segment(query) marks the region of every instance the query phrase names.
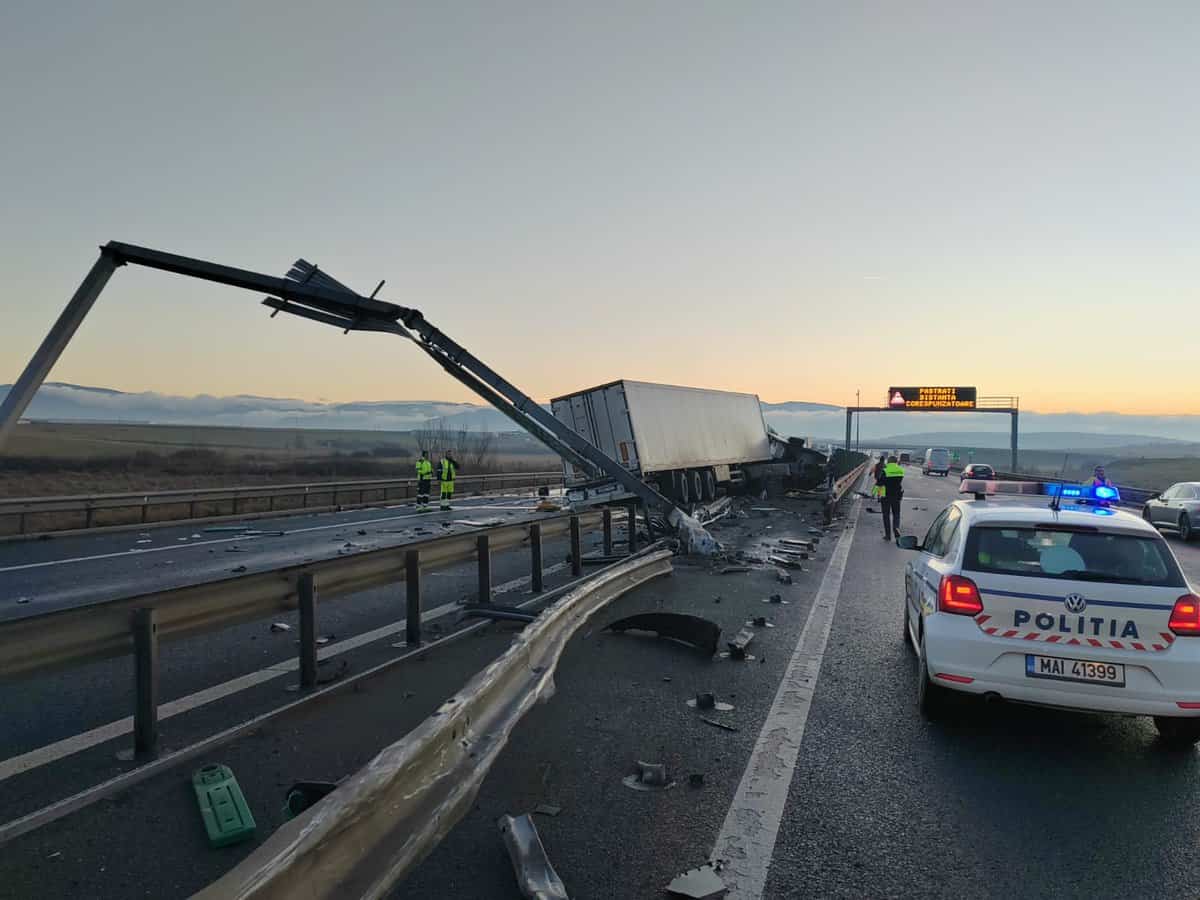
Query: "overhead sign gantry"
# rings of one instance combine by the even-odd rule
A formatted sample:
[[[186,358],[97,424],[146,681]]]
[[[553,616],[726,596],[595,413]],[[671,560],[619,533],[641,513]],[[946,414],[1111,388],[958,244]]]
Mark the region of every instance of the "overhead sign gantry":
[[[884,406],[854,406],[846,408],[846,449],[850,450],[853,419],[854,414],[870,412],[957,412],[1000,413],[1010,415],[1011,429],[1011,470],[1018,471],[1019,398],[1010,396],[998,397],[980,397],[975,386],[893,386],[888,388]]]

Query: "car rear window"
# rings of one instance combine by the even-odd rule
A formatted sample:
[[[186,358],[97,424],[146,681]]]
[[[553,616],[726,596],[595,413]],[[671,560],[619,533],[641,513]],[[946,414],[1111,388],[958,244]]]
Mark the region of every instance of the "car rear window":
[[[974,571],[1068,580],[1111,582],[1154,586],[1185,587],[1185,581],[1162,538],[1044,526],[1015,527],[977,526],[968,531],[963,568]]]

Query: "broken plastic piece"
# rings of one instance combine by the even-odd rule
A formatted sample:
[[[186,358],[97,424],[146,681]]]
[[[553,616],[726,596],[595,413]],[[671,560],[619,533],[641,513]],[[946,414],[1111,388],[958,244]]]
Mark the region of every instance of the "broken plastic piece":
[[[316,782],[302,781],[293,785],[287,792],[283,811],[286,817],[290,819],[304,811],[329,794],[338,787],[337,783],[331,782]]]
[[[629,630],[652,632],[659,636],[688,644],[711,655],[716,652],[720,635],[720,627],[713,622],[696,616],[674,613],[657,612],[634,615],[611,623],[606,628],[617,633]]]
[[[732,659],[743,660],[747,657],[747,648],[754,638],[754,633],[744,627],[735,636],[733,640],[729,641],[727,645]]]
[[[529,813],[516,817],[506,815],[499,818],[498,825],[513,868],[521,895],[529,900],[568,900],[568,895],[564,884],[549,860],[534,823]]]
[[[638,773],[627,776],[622,780],[626,786],[638,791],[660,791],[668,789],[674,786],[675,782],[669,780],[665,768],[665,764],[657,764],[638,761]]]
[[[799,569],[803,568],[801,561],[793,557],[786,557],[778,555],[771,555],[767,561],[775,565],[782,566],[786,568]]]
[[[551,804],[540,804],[532,811],[536,814],[539,814],[556,817],[561,813],[562,807]]]
[[[711,866],[704,866],[686,872],[672,880],[666,888],[669,893],[694,900],[714,900],[725,895],[727,888]]]
[[[254,836],[256,826],[239,785],[231,770],[224,765],[207,765],[193,773],[192,784],[207,834],[210,847],[217,848],[235,844]]]
[[[784,584],[789,585],[793,584],[793,579],[790,573],[782,570],[777,570],[776,575],[777,581]]]
[[[280,622],[271,623],[270,630],[273,632],[283,632],[290,631],[291,626],[289,624]]]

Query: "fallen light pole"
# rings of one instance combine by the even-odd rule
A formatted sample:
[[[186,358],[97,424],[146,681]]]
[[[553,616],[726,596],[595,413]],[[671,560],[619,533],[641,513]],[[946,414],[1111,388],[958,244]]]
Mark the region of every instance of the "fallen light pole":
[[[698,521],[556,418],[470,352],[427,321],[419,310],[360,295],[304,260],[298,260],[285,277],[281,278],[120,242],[110,242],[101,247],[101,254],[0,407],[0,449],[117,267],[132,264],[268,294],[262,302],[276,313],[285,312],[348,331],[363,331],[395,334],[413,342],[442,368],[568,462],[592,474],[610,478],[647,506],[660,509],[688,552],[712,556],[720,547]]]

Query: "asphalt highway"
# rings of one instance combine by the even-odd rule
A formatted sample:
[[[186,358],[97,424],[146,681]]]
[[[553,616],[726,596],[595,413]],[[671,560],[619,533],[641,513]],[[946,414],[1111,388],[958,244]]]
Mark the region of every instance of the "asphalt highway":
[[[705,563],[677,559],[674,574],[626,594],[569,644],[555,674],[556,696],[525,716],[485,782],[472,810],[391,896],[514,900],[520,895],[495,823],[502,814],[557,808],[534,816],[547,851],[572,898],[659,898],[674,875],[718,858],[733,897],[808,898],[914,897],[1196,897],[1200,880],[1191,859],[1200,834],[1192,803],[1200,787],[1200,752],[1166,750],[1149,720],[967,702],[949,722],[927,723],[916,710],[916,660],[900,638],[905,552],[884,540],[871,502],[852,498],[791,585],[778,584],[773,567],[754,564],[751,572],[719,574]],[[0,854],[0,897],[185,897],[232,866],[254,846],[209,851],[186,785],[188,766],[11,842]],[[263,728],[208,759],[233,767],[260,823],[259,841],[281,823],[282,792],[295,779],[337,780],[401,736],[509,642],[510,627],[496,625],[367,683],[364,689]],[[723,643],[760,614],[774,627],[754,627],[749,661],[711,658],[673,642],[607,632],[600,626],[620,616],[659,609],[705,616],[721,626]],[[808,537],[816,516],[801,503],[772,500],[775,510],[729,520],[716,533],[730,549],[761,559],[782,537]],[[957,479],[928,478],[909,468],[901,530],[920,536],[958,488]],[[635,792],[622,783],[640,761],[665,763],[674,786],[662,792]],[[1193,586],[1200,587],[1200,548],[1168,538]],[[685,702],[703,690],[733,707],[702,717]]]

